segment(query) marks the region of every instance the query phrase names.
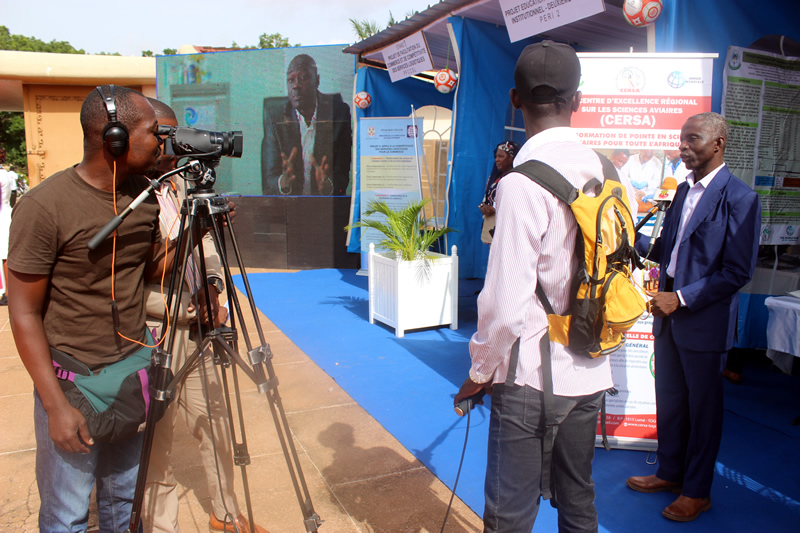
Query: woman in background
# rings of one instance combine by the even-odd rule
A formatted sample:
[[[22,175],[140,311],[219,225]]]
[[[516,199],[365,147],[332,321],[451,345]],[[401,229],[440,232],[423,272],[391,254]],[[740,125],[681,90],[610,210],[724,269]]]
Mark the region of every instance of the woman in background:
[[[495,222],[495,198],[497,186],[501,178],[513,169],[513,161],[520,148],[518,143],[511,141],[507,141],[502,143],[498,144],[494,152],[495,163],[487,183],[485,195],[483,201],[478,206],[482,214],[484,219],[481,237],[482,243],[491,244]]]

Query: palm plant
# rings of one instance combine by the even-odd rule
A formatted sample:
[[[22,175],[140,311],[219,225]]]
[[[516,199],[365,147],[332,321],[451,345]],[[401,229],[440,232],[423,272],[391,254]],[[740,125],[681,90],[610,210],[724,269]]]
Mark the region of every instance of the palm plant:
[[[378,245],[391,251],[400,253],[402,260],[411,261],[418,259],[427,259],[426,253],[429,249],[441,236],[454,230],[448,227],[438,228],[430,228],[430,219],[425,219],[423,211],[425,206],[431,200],[427,198],[417,202],[411,202],[406,208],[399,210],[391,209],[384,200],[372,200],[368,205],[365,216],[370,216],[377,213],[385,216],[384,220],[364,219],[346,227],[345,231],[355,228],[371,228],[383,234],[384,238]]]

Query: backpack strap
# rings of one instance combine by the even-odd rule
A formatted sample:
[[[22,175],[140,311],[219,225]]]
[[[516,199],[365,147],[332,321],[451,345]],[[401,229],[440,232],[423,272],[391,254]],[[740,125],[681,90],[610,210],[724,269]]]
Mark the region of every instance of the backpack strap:
[[[541,161],[535,160],[530,160],[522,164],[513,168],[513,172],[519,172],[538,184],[557,198],[569,205],[578,198],[578,190],[557,171],[549,165]]]
[[[595,151],[602,164],[603,170],[604,179],[613,181],[620,182],[618,172],[616,168],[612,162],[605,156],[602,153]]]

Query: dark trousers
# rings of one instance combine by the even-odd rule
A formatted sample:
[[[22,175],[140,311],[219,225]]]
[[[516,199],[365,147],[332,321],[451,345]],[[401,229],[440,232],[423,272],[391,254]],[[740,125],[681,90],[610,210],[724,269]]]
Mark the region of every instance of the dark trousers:
[[[721,441],[723,414],[723,387],[721,373],[725,365],[727,352],[700,352],[679,348],[674,342],[671,320],[667,318],[663,321],[661,334],[655,338],[655,372],[659,466],[656,475],[663,480],[683,483],[682,495],[694,498],[709,497],[715,469],[715,464]]]
[[[545,427],[541,392],[529,387],[501,384],[493,387],[485,492],[484,531],[518,533],[532,530],[539,509],[542,471],[542,439]],[[559,532],[598,532],[598,526],[592,469],[598,414],[603,391],[591,395],[580,397],[555,397],[554,409],[560,422],[556,432],[551,469],[552,506],[558,510]]]

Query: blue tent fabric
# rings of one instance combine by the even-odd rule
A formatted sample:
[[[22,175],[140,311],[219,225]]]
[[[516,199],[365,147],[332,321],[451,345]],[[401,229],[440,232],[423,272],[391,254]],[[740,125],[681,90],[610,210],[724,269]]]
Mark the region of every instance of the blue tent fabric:
[[[695,0],[665,0],[662,14],[655,23],[656,41],[656,53],[718,53],[719,57],[714,60],[712,98],[712,110],[720,113],[724,67],[728,46],[746,47],[765,35],[780,34],[800,42],[800,19],[797,0],[773,0],[755,3],[749,0],[728,0],[724,2],[699,2]]]
[[[448,20],[453,26],[459,50],[461,71],[457,96],[453,143],[453,162],[452,181],[449,193],[450,213],[448,224],[458,231],[450,236],[450,244],[458,245],[460,277],[485,277],[489,247],[480,241],[482,217],[477,207],[483,198],[487,179],[494,161],[493,149],[498,143],[507,140],[505,125],[509,103],[509,91],[514,85],[514,68],[520,52],[533,41],[528,39],[515,43],[509,43],[508,32],[504,27],[459,17],[452,17]]]

